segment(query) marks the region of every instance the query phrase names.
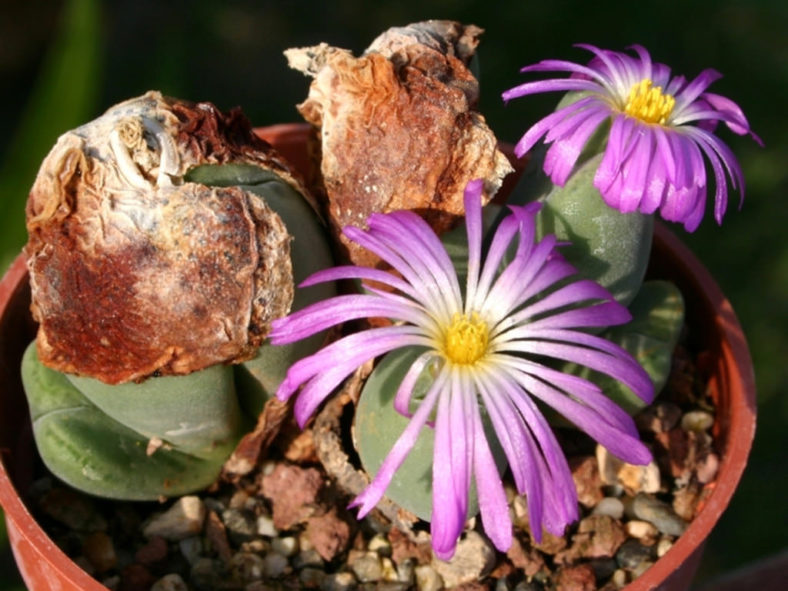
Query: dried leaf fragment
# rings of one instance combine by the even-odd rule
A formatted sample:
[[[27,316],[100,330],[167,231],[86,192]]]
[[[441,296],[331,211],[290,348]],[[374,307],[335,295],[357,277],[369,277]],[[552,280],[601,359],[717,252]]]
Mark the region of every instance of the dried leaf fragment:
[[[481,177],[485,182],[485,199],[489,199],[500,187],[503,177],[513,170],[507,159],[497,148],[497,140],[481,115],[473,109],[478,98],[478,84],[467,65],[479,40],[480,28],[447,21],[430,21],[388,31],[375,40],[365,54],[357,58],[347,51],[322,44],[313,47],[287,50],[286,55],[291,66],[314,78],[307,98],[298,108],[307,121],[320,128],[322,151],[321,165],[332,232],[347,250],[347,256],[356,264],[375,265],[378,258],[346,240],[340,232],[345,225],[364,226],[370,213],[406,209],[420,212],[438,233],[448,230],[463,213],[463,191],[468,181]]]
[[[33,317],[40,323],[37,342],[41,362],[58,371],[95,377],[110,384],[140,380],[152,375],[185,374],[219,363],[241,361],[251,357],[262,342],[273,319],[288,313],[293,293],[288,231],[277,214],[259,196],[236,187],[211,187],[182,180],[187,171],[200,164],[249,163],[272,171],[305,193],[275,151],[253,135],[246,119],[236,110],[225,115],[208,103],[193,104],[152,93],[118,104],[96,120],[63,135],[42,164],[27,203],[28,243],[25,248],[31,280]]]

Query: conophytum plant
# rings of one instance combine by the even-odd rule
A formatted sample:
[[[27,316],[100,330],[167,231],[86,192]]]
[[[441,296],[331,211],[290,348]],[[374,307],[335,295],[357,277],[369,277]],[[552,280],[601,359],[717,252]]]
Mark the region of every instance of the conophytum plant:
[[[23,357],[22,376],[31,411],[36,442],[44,462],[53,473],[76,488],[97,495],[119,499],[150,500],[200,490],[215,481],[223,465],[281,381],[288,364],[320,347],[324,334],[287,347],[271,347],[264,341],[271,319],[334,294],[333,284],[293,293],[293,284],[333,262],[324,226],[301,184],[271,147],[256,139],[240,113],[223,114],[207,103],[196,105],[150,93],[111,108],[104,116],[62,136],[43,164],[28,201],[28,255],[34,316],[40,325],[38,337]]]

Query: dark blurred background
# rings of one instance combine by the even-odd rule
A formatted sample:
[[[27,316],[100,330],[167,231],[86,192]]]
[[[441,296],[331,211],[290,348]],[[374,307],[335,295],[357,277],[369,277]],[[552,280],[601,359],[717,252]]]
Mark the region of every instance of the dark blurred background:
[[[571,44],[584,41],[620,51],[634,42],[647,46],[654,59],[691,78],[708,66],[725,74],[711,89],[738,102],[767,146],[763,149],[723,129],[719,133],[739,157],[748,182],[743,211],[736,211],[736,196],[720,229],[708,211],[701,229],[691,236],[675,228],[710,269],[734,305],[747,335],[756,369],[760,420],[753,453],[736,497],[709,540],[697,581],[701,582],[788,548],[785,462],[788,439],[788,234],[785,230],[788,181],[788,3],[782,0],[584,1],[524,2],[520,0],[421,0],[411,3],[344,1],[333,2],[230,0],[222,2],[133,0],[0,0],[0,177],[0,264],[3,270],[24,244],[23,204],[39,164],[59,134],[98,115],[115,103],[153,88],[180,98],[212,101],[223,110],[240,105],[255,125],[301,120],[294,106],[305,97],[309,80],[287,68],[282,50],[324,41],[359,52],[384,28],[430,18],[448,18],[476,24],[486,29],[480,49],[482,99],[480,109],[500,139],[515,142],[528,125],[551,110],[558,96],[533,97],[502,105],[500,92],[520,82],[519,67],[548,57],[586,62],[588,55]],[[0,524],[0,591],[22,589]]]

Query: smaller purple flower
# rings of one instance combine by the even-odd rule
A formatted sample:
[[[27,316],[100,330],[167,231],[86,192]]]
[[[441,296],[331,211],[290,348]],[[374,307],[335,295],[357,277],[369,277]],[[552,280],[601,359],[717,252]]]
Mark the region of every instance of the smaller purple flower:
[[[569,78],[527,82],[503,93],[504,100],[550,91],[575,91],[584,93],[579,100],[561,108],[530,127],[515,147],[515,153],[522,157],[542,136],[551,146],[546,154],[544,170],[556,185],[564,186],[586,142],[597,128],[608,119],[612,120],[606,148],[593,182],[608,205],[623,212],[639,211],[648,215],[659,209],[664,219],[682,223],[687,231],[695,231],[703,218],[706,200],[706,172],[704,155],[710,164],[716,181],[714,216],[720,224],[728,202],[727,178],[744,199],[744,182],[741,168],[728,146],[712,133],[720,120],[738,135],[749,134],[762,146],[761,141],[752,131],[741,109],[730,99],[704,90],[722,75],[711,69],[705,70],[689,83],[683,76],[673,76],[666,65],[652,62],[649,54],[641,45],[632,47],[638,57],[581,44],[595,56],[587,66],[561,60],[547,60],[522,68],[521,72],[562,71],[572,73]]]
[[[272,344],[291,343],[342,322],[367,317],[388,317],[394,325],[367,329],[342,338],[292,365],[276,396],[285,401],[301,388],[293,410],[302,427],[326,397],[361,364],[398,348],[417,347],[423,351],[403,378],[394,399],[395,410],[410,418],[413,385],[428,366],[435,379],[370,484],[353,502],[362,518],[376,505],[424,427],[434,428],[432,543],[437,557],[450,559],[465,523],[471,482],[475,482],[484,529],[496,547],[506,552],[512,541],[512,527],[505,491],[482,425],[482,411],[488,416],[507,459],[518,491],[526,495],[531,529],[538,541],[544,528],[557,535],[578,518],[577,495],[568,464],[552,431],[537,405],[537,400],[554,408],[624,461],[643,465],[652,459],[649,451],[639,440],[633,419],[588,380],[556,370],[554,360],[583,365],[621,381],[648,402],[653,396],[653,385],[644,370],[625,350],[586,330],[628,322],[629,312],[596,283],[574,277],[575,271],[557,252],[553,235],[535,242],[535,217],[539,204],[511,208],[512,212],[497,228],[482,261],[481,180],[470,182],[464,192],[468,246],[468,273],[464,293],[445,247],[423,219],[409,211],[370,215],[367,230],[346,226],[344,235],[379,256],[397,273],[356,266],[343,266],[317,272],[304,285],[350,278],[376,282],[392,289],[382,290],[366,285],[367,293],[333,297],[273,322]],[[515,243],[513,260],[503,264]]]

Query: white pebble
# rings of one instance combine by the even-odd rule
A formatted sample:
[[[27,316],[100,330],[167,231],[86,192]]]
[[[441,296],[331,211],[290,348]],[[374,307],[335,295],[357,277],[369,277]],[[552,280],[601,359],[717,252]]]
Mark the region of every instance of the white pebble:
[[[200,533],[207,513],[205,505],[198,496],[183,496],[164,512],[154,515],[143,528],[143,535],[148,538],[160,536],[168,540],[177,541]]]
[[[438,591],[443,588],[443,581],[440,575],[430,565],[422,565],[415,568],[415,575],[417,587],[419,591]]]
[[[172,573],[174,574],[168,574],[158,580],[151,586],[150,591],[188,591],[188,587],[180,575]]]
[[[271,542],[271,549],[286,557],[290,557],[294,555],[298,552],[298,541],[295,537],[289,536],[281,537],[274,538]]]
[[[256,525],[257,533],[262,536],[267,537],[273,538],[277,536],[279,532],[274,526],[273,521],[271,517],[266,515],[262,515],[257,518]]]
[[[273,578],[278,578],[286,574],[291,571],[287,558],[280,553],[272,551],[264,556],[264,571],[267,576]]]
[[[605,497],[593,508],[593,514],[598,515],[606,515],[618,520],[623,516],[624,510],[624,505],[622,501],[615,497]]]
[[[673,545],[673,541],[668,538],[663,538],[658,541],[656,552],[658,557],[662,557],[671,549]]]

